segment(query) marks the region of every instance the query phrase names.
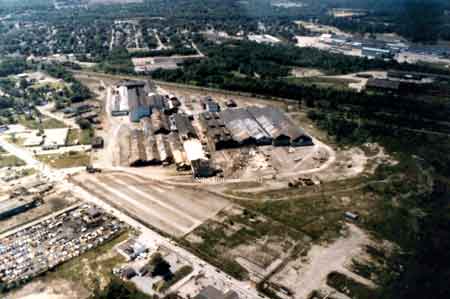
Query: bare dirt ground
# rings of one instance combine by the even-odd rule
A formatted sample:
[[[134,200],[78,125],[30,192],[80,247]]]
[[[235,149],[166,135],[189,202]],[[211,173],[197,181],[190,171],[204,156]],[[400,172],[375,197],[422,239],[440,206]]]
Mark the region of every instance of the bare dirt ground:
[[[7,295],[5,299],[84,299],[88,297],[89,293],[82,289],[77,285],[66,280],[61,279],[53,281],[51,284],[38,280],[34,281],[26,285],[22,288],[8,295]]]
[[[383,164],[390,165],[394,165],[398,162],[385,152],[384,148],[377,144],[371,144],[367,143],[361,147],[353,147],[338,149],[335,150],[336,157],[334,162],[330,164],[328,168],[322,170],[313,174],[323,182],[340,181],[357,177],[363,175],[369,175],[373,174],[378,166]],[[308,164],[317,163],[317,157],[314,159],[304,162]],[[313,165],[308,165],[308,167],[313,167]]]
[[[289,263],[284,269],[273,277],[272,281],[278,284],[283,285],[294,291],[294,298],[305,299],[315,290],[325,287],[327,275],[333,271],[337,271],[369,286],[374,286],[371,282],[351,272],[347,269],[346,265],[352,258],[361,254],[363,246],[370,242],[368,236],[361,230],[353,225],[348,225],[348,235],[327,246],[313,245],[307,255]]]
[[[323,25],[310,22],[302,21],[297,21],[294,23],[301,25],[307,29],[318,33],[333,33],[337,35],[344,36],[349,36],[351,35],[347,33],[343,31],[342,31],[336,27]]]
[[[141,221],[150,225],[164,232],[178,237],[184,235],[192,230],[204,221],[218,212],[231,203],[226,200],[201,190],[178,186],[178,187],[151,180],[128,173],[115,172],[96,175],[80,174],[73,179],[86,190],[103,199],[109,202],[113,201],[114,205],[132,215]]]

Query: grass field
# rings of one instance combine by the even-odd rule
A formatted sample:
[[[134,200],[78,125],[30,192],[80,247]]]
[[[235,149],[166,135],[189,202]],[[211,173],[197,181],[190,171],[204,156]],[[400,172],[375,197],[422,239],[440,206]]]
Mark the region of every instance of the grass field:
[[[81,285],[88,290],[91,291],[100,286],[105,287],[110,282],[113,277],[112,269],[119,264],[125,262],[125,259],[116,252],[112,251],[114,246],[126,240],[129,236],[129,232],[123,232],[114,239],[67,262],[46,273],[42,279],[46,281],[58,280],[62,279],[71,281]]]
[[[21,146],[24,144],[25,138],[19,137],[17,137],[14,133],[4,138],[7,140],[7,141],[16,145]]]
[[[9,167],[13,167],[24,166],[25,164],[25,162],[15,156],[11,155],[3,154],[4,155],[0,155],[0,168]]]
[[[67,144],[70,145],[75,145],[79,144],[86,145],[90,145],[92,141],[93,131],[92,129],[78,130],[80,129],[70,129],[69,132],[67,140]]]
[[[41,123],[40,123],[38,119],[34,118],[30,119],[26,118],[24,115],[20,115],[17,120],[18,120],[18,123],[30,129],[46,129],[63,128],[67,127],[64,123],[56,119],[50,118],[44,118]]]
[[[333,88],[343,90],[348,90],[350,89],[348,85],[351,83],[355,83],[359,82],[355,80],[341,79],[334,78],[318,77],[299,78],[297,77],[290,77],[286,78],[287,83],[288,82],[294,84],[302,85],[306,85],[310,86],[315,85],[322,88]]]
[[[70,152],[62,154],[40,155],[36,156],[37,159],[55,168],[59,169],[63,168],[80,167],[89,165],[90,161],[90,154],[83,152]]]
[[[220,268],[228,274],[238,279],[246,279],[249,275],[248,271],[237,262],[236,258],[245,256],[249,259],[254,259],[255,263],[262,264],[269,263],[270,256],[280,256],[283,252],[287,252],[292,249],[291,254],[295,254],[294,251],[301,250],[303,246],[303,240],[308,239],[308,236],[279,222],[273,221],[261,215],[245,209],[237,208],[230,210],[222,211],[213,219],[207,221],[185,238],[189,243],[189,247],[197,254],[204,259]],[[254,256],[254,250],[258,251],[263,247],[268,252],[268,256],[263,258]],[[276,247],[283,247],[282,252],[272,249]]]

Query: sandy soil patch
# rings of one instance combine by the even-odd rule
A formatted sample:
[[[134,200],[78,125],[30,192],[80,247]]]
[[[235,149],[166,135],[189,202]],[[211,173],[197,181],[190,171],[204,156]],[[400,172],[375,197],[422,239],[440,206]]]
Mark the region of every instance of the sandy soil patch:
[[[294,291],[294,298],[306,299],[310,293],[325,286],[327,275],[334,270],[345,274],[353,278],[357,276],[358,281],[366,281],[362,278],[347,270],[346,265],[352,258],[361,254],[364,245],[370,242],[368,237],[364,232],[354,225],[348,225],[347,236],[337,240],[328,246],[316,245],[312,246],[306,257],[302,257],[287,264],[284,269],[273,277],[273,281],[278,284],[285,286]]]
[[[8,295],[7,295],[5,299],[84,299],[88,297],[88,293],[83,289],[79,286],[75,284],[65,280],[56,280],[49,283],[45,283],[42,281],[37,280],[26,285],[22,288]]]

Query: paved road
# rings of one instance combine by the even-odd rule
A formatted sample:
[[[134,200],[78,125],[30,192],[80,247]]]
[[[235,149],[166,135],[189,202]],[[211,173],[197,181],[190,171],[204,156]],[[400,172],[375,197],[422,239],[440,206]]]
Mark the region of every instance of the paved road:
[[[23,149],[16,145],[5,140],[5,136],[0,136],[0,146],[6,151],[16,156],[20,159],[24,161],[27,165],[32,166],[38,168],[43,166],[41,162],[35,159],[31,153],[24,149]]]

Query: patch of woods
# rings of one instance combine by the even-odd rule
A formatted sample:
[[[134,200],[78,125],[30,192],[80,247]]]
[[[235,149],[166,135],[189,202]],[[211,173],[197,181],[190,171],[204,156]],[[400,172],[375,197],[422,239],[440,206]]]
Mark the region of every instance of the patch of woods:
[[[335,90],[321,87],[318,83],[300,84],[287,79],[293,67],[316,68],[327,74],[342,74],[377,69],[389,69],[450,74],[449,70],[440,70],[424,65],[401,64],[391,61],[377,60],[341,55],[310,48],[299,48],[294,46],[282,45],[271,46],[258,44],[251,42],[233,42],[217,45],[204,42],[201,49],[209,58],[201,60],[186,60],[179,69],[171,70],[158,69],[151,73],[152,78],[166,81],[238,91],[267,96],[309,101],[308,103],[324,101],[337,105],[341,103],[360,104],[369,103],[372,107],[375,102],[382,100],[384,105],[403,105],[405,101],[413,101],[408,98],[397,100],[384,96],[362,94],[349,90]]]
[[[336,18],[326,15],[319,16],[319,23],[337,27],[344,31],[363,34],[390,33],[396,33],[415,42],[433,43],[440,39],[450,40],[450,17],[444,12],[450,8],[450,3],[446,0],[406,0],[402,1],[390,0],[380,0],[373,2],[353,0],[353,5],[361,8],[371,10],[367,16],[350,18]]]

